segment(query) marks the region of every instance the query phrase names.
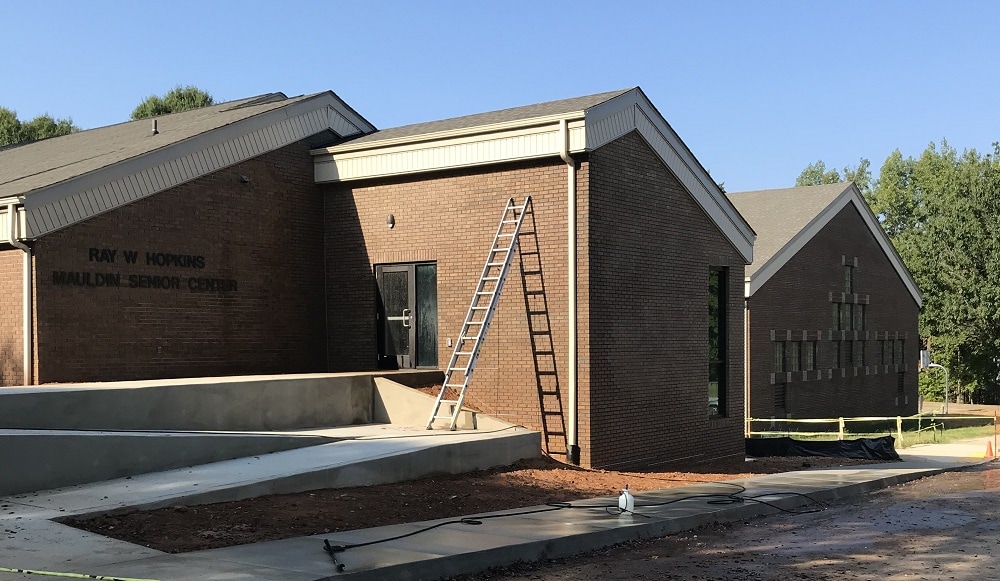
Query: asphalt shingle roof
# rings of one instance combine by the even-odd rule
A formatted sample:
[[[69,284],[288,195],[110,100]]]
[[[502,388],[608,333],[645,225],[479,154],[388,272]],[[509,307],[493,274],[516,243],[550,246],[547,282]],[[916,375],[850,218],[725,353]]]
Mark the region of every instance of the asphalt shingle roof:
[[[315,96],[310,95],[288,98],[278,92],[157,117],[158,134],[153,136],[151,118],[87,130],[61,137],[42,140],[0,150],[0,198],[25,194],[174,144],[212,130]]]
[[[349,142],[351,145],[360,144],[372,144],[382,141],[463,129],[474,127],[550,116],[584,110],[597,105],[632,90],[632,88],[620,90],[511,108],[500,110],[385,129],[360,137]]]
[[[851,186],[848,182],[834,184],[766,190],[726,193],[728,197],[758,235],[754,247],[754,259],[752,264],[747,266],[746,275],[751,277],[774,256],[839,196]]]

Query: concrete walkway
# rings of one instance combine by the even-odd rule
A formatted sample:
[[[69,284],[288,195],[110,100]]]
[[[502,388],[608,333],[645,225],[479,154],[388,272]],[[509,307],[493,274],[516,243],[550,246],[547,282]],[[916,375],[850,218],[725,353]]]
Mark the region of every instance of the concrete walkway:
[[[537,507],[512,511],[516,516],[480,519],[481,525],[457,523],[455,519],[406,524],[173,555],[73,529],[48,520],[61,516],[99,512],[124,506],[163,506],[192,496],[201,500],[227,499],[234,481],[245,482],[244,491],[269,480],[266,472],[279,467],[263,468],[250,458],[204,473],[179,471],[0,499],[0,567],[103,575],[108,577],[173,580],[219,580],[306,581],[325,579],[434,579],[516,561],[562,557],[628,540],[675,533],[713,522],[733,521],[773,512],[777,509],[750,501],[725,504],[711,503],[735,494],[745,499],[756,498],[787,509],[807,509],[811,501],[789,493],[805,494],[822,503],[937,473],[985,462],[986,438],[959,444],[921,445],[902,451],[903,462],[806,471],[661,490],[637,495],[635,515],[617,515],[605,508],[617,506],[617,497],[573,501],[572,508]],[[279,454],[303,454],[295,462],[332,464],[331,452],[319,446]],[[335,545],[354,545],[401,537],[336,553],[345,570],[339,571],[322,546],[325,538]],[[416,444],[409,439],[394,442],[391,438],[370,442],[388,455],[393,446]],[[290,461],[274,477],[280,480],[295,470]],[[0,580],[27,578],[20,573],[0,573]],[[425,532],[417,531],[446,522],[451,522]]]

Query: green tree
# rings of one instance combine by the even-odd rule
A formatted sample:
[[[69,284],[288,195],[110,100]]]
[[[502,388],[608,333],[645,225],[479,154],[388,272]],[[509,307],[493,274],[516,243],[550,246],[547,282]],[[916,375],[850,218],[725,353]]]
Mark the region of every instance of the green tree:
[[[864,195],[871,189],[871,176],[869,159],[861,158],[857,167],[845,166],[842,173],[835,169],[827,169],[825,162],[821,160],[807,166],[795,181],[796,186],[820,185],[838,183],[845,181],[851,181],[855,183]]]
[[[872,209],[882,217],[882,224],[925,296],[920,319],[920,335],[927,338],[935,361],[950,368],[953,392],[972,400],[996,402],[1000,352],[1000,144],[995,144],[993,153],[983,155],[974,150],[966,150],[960,154],[943,140],[939,147],[932,143],[917,159],[903,159],[897,150],[887,158],[871,198]],[[937,380],[920,382],[929,396],[938,390]]]
[[[79,131],[78,127],[74,126],[71,119],[55,119],[47,114],[40,115],[29,121],[23,122],[19,120],[15,111],[0,106],[0,147],[12,145],[52,137],[56,137]]]
[[[836,169],[827,170],[825,162],[818,160],[817,162],[808,165],[800,174],[795,183],[796,186],[803,186],[820,185],[838,183],[842,181],[840,174]]]
[[[214,103],[212,96],[208,93],[193,86],[182,87],[178,86],[169,91],[162,97],[151,95],[134,109],[131,115],[131,119],[136,120],[208,106]]]

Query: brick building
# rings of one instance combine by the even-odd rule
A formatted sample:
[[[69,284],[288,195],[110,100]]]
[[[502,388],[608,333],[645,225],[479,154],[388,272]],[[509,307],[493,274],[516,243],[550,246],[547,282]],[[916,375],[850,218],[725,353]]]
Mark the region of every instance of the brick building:
[[[837,184],[727,194],[758,234],[754,262],[747,270],[745,289],[747,308],[747,416],[758,419],[909,415],[917,412],[918,314],[923,299],[913,279],[854,184]]]
[[[741,279],[752,252],[754,233],[639,88],[379,131],[331,93],[292,98],[277,94],[83,132],[0,151],[0,229],[0,297],[0,368],[3,384],[96,381],[193,376],[371,370],[380,367],[438,368],[448,361],[506,199],[533,199],[516,259],[473,379],[468,401],[503,418],[542,430],[550,453],[577,456],[583,465],[625,467],[701,461],[742,455],[743,351]]]

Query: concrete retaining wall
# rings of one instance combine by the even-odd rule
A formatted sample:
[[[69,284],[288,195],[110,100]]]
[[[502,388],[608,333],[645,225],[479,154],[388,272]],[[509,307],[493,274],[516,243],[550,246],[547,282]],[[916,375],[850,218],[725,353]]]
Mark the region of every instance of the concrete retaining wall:
[[[325,443],[333,440],[324,437],[256,434],[126,433],[20,430],[2,430],[0,436],[0,496],[61,487],[244,457],[259,455]]]
[[[103,430],[175,430],[260,431],[285,430],[370,423],[372,419],[372,374],[323,374],[183,379],[65,385],[33,388],[6,388],[0,391],[0,428]]]

